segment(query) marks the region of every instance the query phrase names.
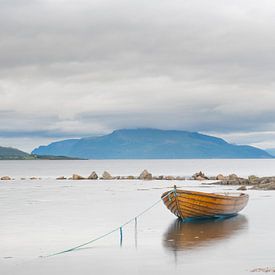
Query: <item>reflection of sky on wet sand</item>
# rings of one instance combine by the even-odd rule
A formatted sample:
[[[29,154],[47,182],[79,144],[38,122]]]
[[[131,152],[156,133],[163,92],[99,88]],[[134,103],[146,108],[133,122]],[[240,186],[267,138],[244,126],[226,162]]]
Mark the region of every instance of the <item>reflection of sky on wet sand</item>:
[[[175,220],[169,227],[163,237],[163,246],[169,250],[176,251],[192,249],[198,249],[202,247],[208,247],[213,245],[217,242],[221,242],[224,240],[229,238],[234,235],[243,233],[248,227],[248,222],[246,217],[242,215],[238,215],[233,217],[225,219],[212,219],[196,220],[188,222],[184,222],[179,219]]]

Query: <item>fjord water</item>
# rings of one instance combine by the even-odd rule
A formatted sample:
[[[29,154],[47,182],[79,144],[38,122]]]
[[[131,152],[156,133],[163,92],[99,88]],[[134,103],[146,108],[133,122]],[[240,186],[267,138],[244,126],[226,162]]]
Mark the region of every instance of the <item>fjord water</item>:
[[[113,175],[137,175],[146,168],[155,175],[178,175],[189,176],[200,170],[209,175],[236,173],[241,176],[247,176],[253,174],[260,176],[270,176],[275,174],[275,160],[128,160],[94,161],[0,161],[0,174],[14,177],[13,181],[0,181],[0,207],[1,211],[0,230],[0,274],[24,275],[43,274],[163,274],[167,273],[180,274],[212,274],[216,272],[223,274],[249,274],[253,268],[274,266],[274,253],[275,223],[272,212],[275,207],[275,193],[271,191],[263,191],[249,190],[250,200],[247,207],[237,216],[230,219],[201,221],[194,223],[181,223],[160,203],[138,219],[137,228],[133,222],[123,228],[123,238],[121,246],[118,231],[82,249],[76,251],[47,258],[39,257],[67,249],[90,240],[113,229],[142,211],[157,201],[162,193],[176,184],[180,188],[210,192],[236,190],[236,186],[222,186],[206,184],[195,181],[139,181],[135,180],[93,181],[84,180],[80,181],[56,181],[54,177],[76,173],[87,176],[94,170],[101,174],[105,169]],[[21,177],[30,177],[32,176],[41,177],[41,180],[20,180]]]

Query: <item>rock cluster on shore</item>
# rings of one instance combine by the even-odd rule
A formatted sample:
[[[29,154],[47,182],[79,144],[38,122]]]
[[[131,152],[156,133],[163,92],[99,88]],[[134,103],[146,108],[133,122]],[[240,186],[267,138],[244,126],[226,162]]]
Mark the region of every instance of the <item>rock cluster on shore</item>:
[[[239,190],[247,190],[247,186],[251,186],[250,190],[251,189],[260,190],[275,190],[275,177],[259,177],[252,175],[247,178],[240,177],[235,174],[231,174],[227,176],[220,174],[216,176],[207,176],[204,172],[200,171],[194,174],[191,178],[187,178],[180,176],[162,175],[158,176],[154,176],[146,169],[141,172],[140,176],[135,176],[131,175],[127,176],[112,176],[108,171],[104,171],[100,178],[94,170],[87,178],[78,174],[74,174],[70,177],[60,176],[55,179],[58,180],[145,180],[143,181],[156,180],[189,180],[208,181],[209,183],[225,185],[240,185]],[[15,180],[9,176],[1,176],[0,180],[5,181]],[[31,177],[27,179],[34,180],[39,180],[42,178],[36,177]],[[25,180],[28,178],[21,178],[21,180]]]
[[[217,180],[220,180],[216,183],[218,184],[227,185],[241,185],[241,187],[237,189],[240,190],[247,190],[246,186],[252,186],[252,189],[259,190],[275,190],[275,177],[259,177],[252,175],[247,178],[238,177],[237,175],[233,174],[232,174],[228,176],[219,175],[219,179],[217,175]]]

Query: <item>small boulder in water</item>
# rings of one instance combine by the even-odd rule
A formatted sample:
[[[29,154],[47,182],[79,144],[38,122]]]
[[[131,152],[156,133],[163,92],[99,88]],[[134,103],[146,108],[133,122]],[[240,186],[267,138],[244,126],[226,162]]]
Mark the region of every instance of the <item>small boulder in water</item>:
[[[225,180],[225,178],[222,174],[218,174],[216,177],[216,180]]]
[[[112,178],[111,174],[106,171],[104,171],[104,173],[102,175],[102,179],[107,180],[111,180]]]
[[[275,182],[269,182],[271,183],[260,184],[253,187],[252,189],[257,190],[275,190]]]
[[[165,176],[165,178],[163,179],[168,180],[174,180],[176,179],[172,176]]]
[[[12,179],[8,176],[3,176],[2,175],[1,180],[10,180]]]
[[[240,186],[237,190],[244,191],[248,190],[247,189],[245,185]]]
[[[57,176],[56,180],[66,180],[66,177],[62,176],[58,177]]]
[[[153,178],[151,173],[150,173],[145,169],[140,175],[138,178],[142,180],[152,180]]]
[[[204,173],[200,171],[201,172],[195,173],[192,177],[193,179],[198,180],[208,180],[208,178]]]
[[[93,171],[88,178],[88,179],[93,180],[99,179],[98,178],[98,176],[96,172],[94,171]]]
[[[84,177],[83,177],[77,174],[73,174],[72,179],[73,180],[83,180],[86,178]]]

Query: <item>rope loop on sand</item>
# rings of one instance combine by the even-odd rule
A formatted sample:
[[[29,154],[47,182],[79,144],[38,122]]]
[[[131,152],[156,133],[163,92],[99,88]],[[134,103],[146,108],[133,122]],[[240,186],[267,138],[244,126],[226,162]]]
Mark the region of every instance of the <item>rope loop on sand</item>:
[[[138,218],[150,210],[155,206],[160,203],[163,199],[167,197],[169,198],[169,195],[175,192],[174,190],[173,190],[169,192],[163,197],[141,212],[137,215],[127,221],[121,225],[106,233],[93,239],[81,244],[71,248],[58,252],[44,256],[39,256],[42,258],[46,258],[55,256],[66,253],[71,252],[78,249],[83,247],[87,245],[95,242],[108,236],[117,231],[120,231],[120,243],[122,246],[122,228],[124,227],[133,221],[135,221],[135,224],[137,224],[137,218]]]

